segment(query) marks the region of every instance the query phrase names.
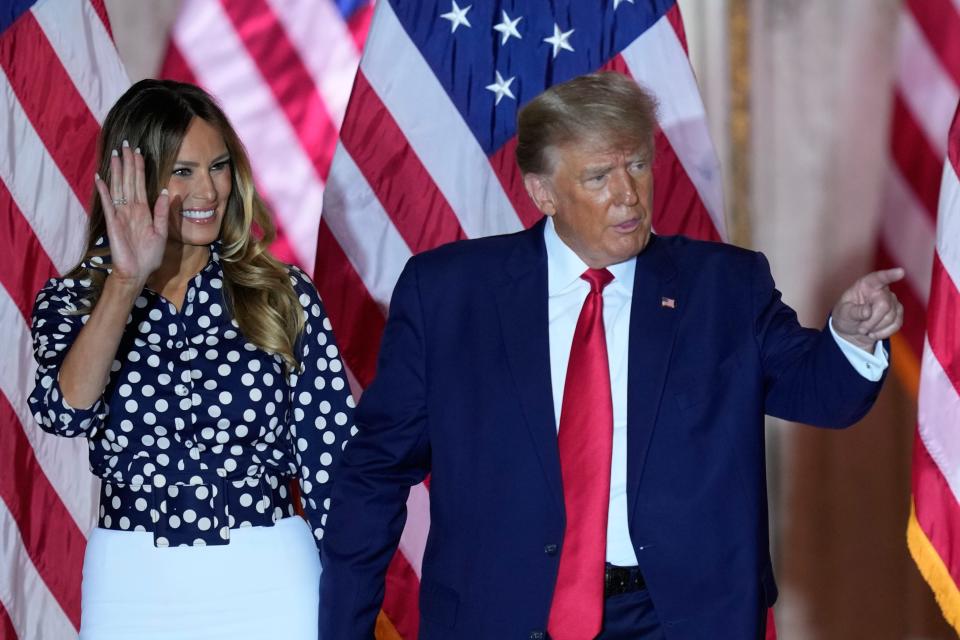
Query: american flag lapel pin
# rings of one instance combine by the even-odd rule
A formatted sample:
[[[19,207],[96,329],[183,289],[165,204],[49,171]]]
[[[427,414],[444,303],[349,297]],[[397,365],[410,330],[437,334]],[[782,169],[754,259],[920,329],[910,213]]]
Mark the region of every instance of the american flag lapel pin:
[[[676,309],[676,303],[675,299],[667,297],[661,297],[661,307],[672,309]]]

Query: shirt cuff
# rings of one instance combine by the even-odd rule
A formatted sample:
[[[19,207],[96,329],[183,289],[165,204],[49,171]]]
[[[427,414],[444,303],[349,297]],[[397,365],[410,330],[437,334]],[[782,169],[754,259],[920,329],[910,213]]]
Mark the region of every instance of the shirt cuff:
[[[875,348],[872,354],[855,345],[838,335],[834,328],[830,317],[828,324],[832,336],[840,349],[848,361],[861,376],[873,382],[879,381],[889,364],[888,355],[882,340],[877,340]]]

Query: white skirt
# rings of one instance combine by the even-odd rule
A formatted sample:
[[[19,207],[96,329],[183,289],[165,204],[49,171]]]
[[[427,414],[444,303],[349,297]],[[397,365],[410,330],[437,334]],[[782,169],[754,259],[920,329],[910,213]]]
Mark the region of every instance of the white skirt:
[[[230,544],[219,546],[154,548],[152,533],[94,529],[88,541],[83,568],[80,640],[259,639],[317,640],[320,563],[314,539],[306,522],[301,517],[287,517],[270,527],[247,527],[230,530]]]

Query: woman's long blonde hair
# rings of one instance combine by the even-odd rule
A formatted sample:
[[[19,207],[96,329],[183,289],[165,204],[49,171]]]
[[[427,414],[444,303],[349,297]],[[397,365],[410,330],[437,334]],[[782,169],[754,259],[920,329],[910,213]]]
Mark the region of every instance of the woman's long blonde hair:
[[[193,118],[201,118],[221,134],[230,156],[232,168],[232,190],[228,200],[220,234],[225,297],[233,316],[247,340],[263,350],[280,355],[291,371],[299,366],[295,352],[295,344],[304,324],[302,308],[284,265],[269,254],[267,248],[275,236],[275,229],[265,205],[256,192],[246,151],[224,113],[207,93],[193,85],[173,81],[148,79],[136,83],[120,98],[107,115],[98,139],[99,174],[109,185],[111,149],[119,149],[124,139],[133,147],[140,147],[144,157],[148,201],[152,204],[167,184],[186,132]],[[90,280],[89,308],[93,307],[101,294],[106,275],[102,270],[86,268],[83,263],[93,257],[108,254],[109,248],[96,246],[96,241],[107,233],[102,205],[95,193],[90,212],[86,250],[80,263],[67,277]]]

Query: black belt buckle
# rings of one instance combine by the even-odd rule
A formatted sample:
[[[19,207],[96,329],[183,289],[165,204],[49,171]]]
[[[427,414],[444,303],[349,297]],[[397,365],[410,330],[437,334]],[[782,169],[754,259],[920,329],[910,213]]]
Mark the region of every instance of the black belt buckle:
[[[635,566],[624,567],[612,565],[607,562],[605,569],[604,598],[607,598],[618,595],[641,590],[646,587],[645,581],[639,567]]]

